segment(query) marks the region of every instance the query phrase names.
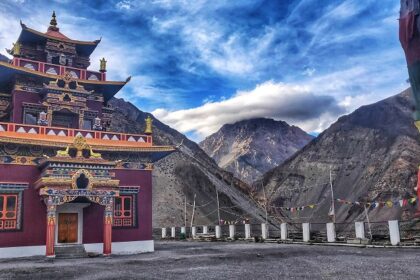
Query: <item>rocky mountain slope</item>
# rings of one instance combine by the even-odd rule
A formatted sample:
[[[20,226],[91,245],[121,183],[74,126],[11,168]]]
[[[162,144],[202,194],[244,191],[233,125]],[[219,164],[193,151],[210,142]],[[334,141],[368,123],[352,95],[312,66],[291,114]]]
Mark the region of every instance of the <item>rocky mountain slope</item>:
[[[258,207],[256,203],[251,200],[249,194],[249,186],[241,181],[233,178],[232,174],[223,170],[195,143],[189,140],[185,136],[154,118],[153,125],[154,144],[180,146],[178,151],[161,160],[154,166],[153,177],[153,219],[154,227],[171,226],[184,226],[184,212],[185,198],[187,202],[187,225],[191,222],[193,200],[195,195],[197,207],[194,220],[195,225],[205,224],[210,225],[218,222],[217,209],[216,190],[219,192],[221,219],[230,221],[241,220],[248,218],[254,221],[261,221],[265,214],[262,208]],[[116,109],[112,124],[112,130],[123,132],[138,133],[143,133],[147,114],[139,110],[132,104],[121,99],[112,99],[109,104]]]
[[[342,117],[328,129],[283,164],[265,174],[262,180],[267,194],[272,215],[290,219],[297,222],[305,221],[320,222],[328,221],[327,213],[331,205],[330,201],[331,193],[329,183],[329,173],[331,169],[335,197],[352,201],[366,201],[396,199],[412,195],[417,181],[416,175],[420,161],[420,136],[413,123],[412,115],[413,111],[413,103],[410,91],[406,89],[403,93],[371,105],[361,107],[351,114]],[[414,206],[404,211],[399,207],[380,207],[369,211],[371,221],[388,220],[394,218],[404,218],[413,214]],[[365,217],[363,207],[336,203],[337,222],[351,222],[357,219],[363,220]],[[311,204],[319,204],[314,208],[292,213],[276,207],[297,207]],[[261,189],[261,182],[254,183],[259,199],[263,199],[263,193]]]
[[[220,130],[209,136],[198,145],[211,157],[216,161],[219,166],[235,174],[235,176],[250,184],[266,172],[282,163],[314,138],[296,126],[289,126],[286,122],[263,118],[257,118],[224,125]]]
[[[8,62],[9,60],[7,57],[1,54],[0,55],[0,61],[3,61]]]

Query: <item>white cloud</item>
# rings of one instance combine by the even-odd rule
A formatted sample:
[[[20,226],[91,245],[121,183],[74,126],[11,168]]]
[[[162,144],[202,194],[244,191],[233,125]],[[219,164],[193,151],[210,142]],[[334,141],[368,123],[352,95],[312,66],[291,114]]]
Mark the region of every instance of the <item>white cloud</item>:
[[[131,10],[133,7],[133,5],[131,1],[127,0],[122,0],[124,1],[120,1],[116,4],[116,8],[122,10]]]
[[[308,131],[319,131],[325,128],[325,125],[341,111],[333,98],[326,96],[319,96],[315,95],[306,87],[297,85],[293,85],[269,81],[259,85],[254,89],[250,91],[239,91],[231,98],[217,102],[209,102],[201,106],[196,108],[171,112],[164,109],[158,109],[152,112],[157,118],[184,133],[189,132],[195,132],[200,139],[215,132],[224,124],[252,118],[265,117],[284,120],[290,123],[297,124]],[[327,123],[321,122],[321,120],[328,120]],[[329,115],[333,115],[330,119]]]

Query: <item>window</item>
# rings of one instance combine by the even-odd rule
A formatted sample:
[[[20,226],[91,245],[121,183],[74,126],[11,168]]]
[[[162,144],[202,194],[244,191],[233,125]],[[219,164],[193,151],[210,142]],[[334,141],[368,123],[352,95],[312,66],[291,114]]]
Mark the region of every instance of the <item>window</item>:
[[[114,207],[114,227],[130,227],[135,225],[134,220],[134,197],[130,195],[123,195],[115,198]]]
[[[24,123],[27,124],[32,125],[36,125],[37,123],[37,114],[35,113],[29,112],[25,112],[24,117]]]
[[[18,198],[18,194],[0,194],[0,230],[6,230],[17,229]]]
[[[84,119],[83,125],[83,129],[88,130],[92,130],[92,120],[88,119]]]

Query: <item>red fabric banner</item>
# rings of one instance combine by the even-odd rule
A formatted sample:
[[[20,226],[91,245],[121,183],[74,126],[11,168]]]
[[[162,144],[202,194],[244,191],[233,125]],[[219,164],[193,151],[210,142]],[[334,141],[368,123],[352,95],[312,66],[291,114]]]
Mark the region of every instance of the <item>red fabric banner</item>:
[[[406,55],[407,63],[409,66],[418,61],[420,61],[420,34],[417,28],[417,24],[418,16],[413,11],[402,17],[398,20],[400,21],[399,28],[399,36],[401,44],[404,50]]]

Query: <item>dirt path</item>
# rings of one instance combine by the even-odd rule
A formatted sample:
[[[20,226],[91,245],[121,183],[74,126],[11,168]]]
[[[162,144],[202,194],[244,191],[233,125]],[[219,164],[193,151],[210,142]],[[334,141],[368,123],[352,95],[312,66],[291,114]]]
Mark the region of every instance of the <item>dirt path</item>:
[[[250,243],[225,243],[217,242],[213,243],[197,242],[160,242],[156,242],[156,252],[152,253],[104,258],[57,260],[50,261],[43,258],[0,260],[0,279],[155,279],[279,279],[394,279],[420,279],[420,249],[376,249],[344,247],[272,244]]]

